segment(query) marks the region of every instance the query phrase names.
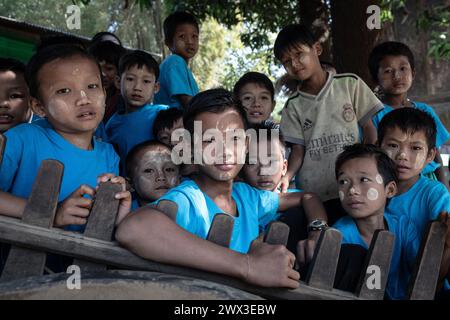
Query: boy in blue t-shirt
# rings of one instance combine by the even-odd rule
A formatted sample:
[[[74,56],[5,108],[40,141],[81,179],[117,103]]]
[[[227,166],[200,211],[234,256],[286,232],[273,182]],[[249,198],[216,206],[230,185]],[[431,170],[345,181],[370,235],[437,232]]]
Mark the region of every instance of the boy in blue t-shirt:
[[[337,159],[335,168],[341,202],[348,215],[337,221],[333,226],[343,234],[343,247],[350,245],[362,247],[364,250],[368,250],[375,231],[380,229],[392,232],[395,236],[393,251],[386,289],[386,296],[391,299],[406,299],[406,291],[411,273],[415,263],[419,247],[418,234],[414,224],[405,215],[397,216],[385,212],[385,206],[396,193],[397,189],[397,177],[395,164],[383,150],[372,145],[355,144],[344,149]],[[336,276],[336,283],[351,283],[348,288],[343,288],[337,285],[339,289],[354,289],[359,276],[361,273],[359,269],[352,272],[353,281],[346,281],[341,279],[341,273]],[[447,263],[443,261],[441,267]]]
[[[108,138],[108,142],[112,143],[117,148],[121,161],[121,172],[124,171],[125,159],[129,151],[136,145],[142,142],[154,139],[152,127],[155,119],[159,111],[168,109],[168,106],[152,104],[154,93],[159,90],[159,85],[158,81],[159,73],[159,66],[155,59],[149,54],[143,51],[136,50],[123,56],[120,61],[119,66],[121,93],[123,99],[125,103],[125,113],[120,113],[116,112],[110,119],[105,127]]]
[[[23,211],[42,161],[48,159],[56,159],[65,166],[59,196],[60,204],[56,213],[54,225],[58,227],[72,225],[74,229],[80,230],[87,220],[95,192],[95,187],[98,183],[109,180],[123,185],[123,191],[115,195],[121,202],[117,223],[127,214],[131,205],[131,195],[125,188],[125,179],[114,176],[118,174],[118,158],[111,145],[96,140],[92,135],[103,118],[105,94],[101,81],[101,72],[97,62],[80,47],[65,44],[49,46],[40,50],[32,57],[27,68],[27,77],[31,98],[31,106],[34,112],[45,119],[39,122],[47,122],[42,125],[32,124],[22,124],[9,130],[5,134],[7,141],[0,170],[0,212],[6,216],[21,217]]]
[[[326,220],[326,215],[320,201],[315,195],[301,192],[295,193],[276,193],[257,189],[241,182],[233,182],[245,162],[247,147],[245,113],[238,101],[234,100],[231,93],[223,89],[214,89],[199,93],[194,97],[184,115],[183,120],[186,130],[182,147],[194,146],[193,154],[199,173],[190,180],[186,180],[159,199],[155,207],[145,207],[138,210],[120,225],[116,234],[118,241],[141,256],[162,262],[182,265],[233,276],[255,284],[266,286],[298,287],[299,274],[293,269],[295,258],[286,248],[261,244],[252,247],[250,243],[258,237],[260,227],[277,218],[277,212],[296,206],[302,205],[307,212],[316,218]],[[234,217],[234,226],[231,238],[230,249],[221,247],[205,240],[215,214],[224,212]],[[190,160],[190,150],[183,149],[183,156]],[[176,145],[173,152],[179,151]]]
[[[412,85],[415,75],[415,64],[413,54],[409,47],[402,43],[389,41],[380,44],[373,49],[370,55],[368,64],[370,72],[374,82],[378,84],[381,91],[381,99],[384,104],[385,108],[376,114],[373,118],[373,123],[377,129],[380,122],[387,113],[399,108],[409,107],[416,108],[429,113],[433,118],[436,124],[437,133],[435,142],[436,152],[435,159],[426,165],[422,173],[427,176],[442,183],[450,190],[448,178],[445,177],[449,170],[444,166],[438,149],[450,139],[450,134],[434,111],[433,108],[424,103],[412,101],[408,98],[408,91]]]
[[[199,26],[194,16],[186,12],[174,12],[164,20],[163,27],[166,47],[173,53],[161,63],[160,90],[155,96],[155,103],[160,104],[165,104],[174,107],[185,109],[188,103],[199,91],[197,84],[191,71],[188,66],[189,62],[197,53],[199,44]]]
[[[136,198],[133,202],[132,208],[133,210],[151,203],[159,199],[172,188],[180,183],[180,173],[179,166],[173,163],[171,156],[171,148],[163,143],[156,141],[146,141],[135,146],[128,154],[126,160],[126,167],[127,179],[135,192]]]
[[[0,134],[11,128],[21,123],[29,122],[32,115],[31,109],[29,107],[29,91],[25,79],[25,65],[20,61],[13,59],[0,58]]]

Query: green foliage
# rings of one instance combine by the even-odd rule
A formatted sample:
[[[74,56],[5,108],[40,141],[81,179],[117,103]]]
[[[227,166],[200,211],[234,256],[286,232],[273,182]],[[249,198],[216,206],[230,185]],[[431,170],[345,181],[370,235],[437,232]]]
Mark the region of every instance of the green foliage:
[[[450,29],[450,6],[440,5],[442,6],[435,6],[428,8],[421,13],[416,23],[418,29],[431,33],[430,38],[428,55],[437,60],[450,58],[450,42],[448,38]]]

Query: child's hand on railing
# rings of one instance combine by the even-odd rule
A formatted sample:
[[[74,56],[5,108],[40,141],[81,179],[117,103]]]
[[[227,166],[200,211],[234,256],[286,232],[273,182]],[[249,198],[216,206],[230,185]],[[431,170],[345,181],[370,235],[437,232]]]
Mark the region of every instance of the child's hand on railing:
[[[60,204],[57,210],[54,223],[54,227],[61,227],[69,225],[82,225],[86,223],[92,206],[93,201],[92,199],[95,194],[95,190],[90,187],[86,185],[82,185],[76,190]],[[84,197],[84,195],[89,195],[91,199]]]
[[[131,193],[127,189],[127,184],[126,179],[120,176],[116,176],[110,173],[101,175],[97,179],[97,184],[104,182],[111,181],[109,182],[120,184],[122,187],[122,191],[115,194],[115,199],[120,200],[119,205],[118,211],[115,224],[116,226],[127,216],[131,209],[132,201]],[[98,185],[97,187],[96,189],[98,189]]]

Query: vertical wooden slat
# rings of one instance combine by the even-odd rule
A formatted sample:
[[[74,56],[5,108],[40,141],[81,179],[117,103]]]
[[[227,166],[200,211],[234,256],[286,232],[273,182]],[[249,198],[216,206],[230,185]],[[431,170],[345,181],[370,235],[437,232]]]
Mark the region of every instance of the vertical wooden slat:
[[[58,202],[59,191],[64,168],[61,162],[54,160],[44,160],[40,167],[29,198],[23,213],[22,222],[28,224],[46,228],[50,228],[53,224]],[[18,247],[11,247],[10,251],[1,276],[0,281],[8,281],[36,275],[42,275],[45,264],[46,257],[46,253]]]
[[[314,255],[306,277],[306,283],[310,286],[326,290],[331,290],[333,287],[339,256],[342,238],[342,234],[338,230],[331,228],[322,231],[314,253]]]
[[[95,238],[101,240],[110,241],[114,230],[115,222],[119,206],[119,200],[114,198],[115,194],[121,191],[121,185],[108,182],[104,183],[101,183],[96,193],[94,203],[88,219],[84,234],[87,237]],[[79,260],[75,259],[73,263],[74,265],[78,265],[82,271],[102,271],[106,270],[107,266],[86,261]]]
[[[289,230],[290,230],[288,225],[282,222],[276,221],[274,221],[269,224],[266,234],[264,236],[264,242],[274,245],[282,245],[286,246],[288,241],[289,234]]]
[[[356,290],[356,294],[359,298],[374,300],[383,300],[388,278],[393,251],[395,238],[394,234],[388,231],[382,230],[376,230],[373,236],[364,264]],[[379,287],[376,286],[372,287],[368,287],[367,283],[369,279],[374,273],[380,271]]]
[[[433,300],[435,295],[444,246],[447,229],[446,225],[438,221],[433,221],[428,227],[424,236],[415,266],[409,283],[408,292],[408,298],[411,300]]]
[[[229,215],[224,213],[220,213],[215,215],[213,220],[209,231],[207,236],[207,240],[224,247],[229,247],[231,239],[234,223],[234,218]]]

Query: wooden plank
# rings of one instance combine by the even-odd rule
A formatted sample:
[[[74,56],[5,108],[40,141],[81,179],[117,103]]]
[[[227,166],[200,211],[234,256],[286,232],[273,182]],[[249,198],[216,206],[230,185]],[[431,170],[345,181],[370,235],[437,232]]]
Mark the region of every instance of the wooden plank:
[[[338,290],[323,290],[308,286],[300,281],[300,288],[293,290],[289,290],[281,288],[264,288],[251,285],[234,278],[189,268],[159,263],[141,258],[115,243],[86,237],[80,234],[55,228],[48,229],[25,224],[16,219],[0,216],[0,241],[44,251],[70,256],[81,259],[128,269],[160,272],[185,276],[206,280],[228,285],[248,292],[256,294],[268,299],[321,299],[360,300],[353,294]]]
[[[373,300],[383,300],[388,278],[393,251],[395,237],[393,233],[383,230],[376,230],[373,236],[362,270],[359,282],[356,289],[356,295],[361,298]],[[380,274],[379,286],[371,286],[372,282],[370,280],[370,285],[368,286],[369,277],[371,277],[375,272]]]
[[[274,245],[282,245],[286,246],[288,241],[289,234],[289,230],[290,230],[288,225],[282,222],[278,221],[272,221],[269,225],[266,233],[264,236],[264,242]]]
[[[53,224],[58,202],[59,191],[64,168],[63,164],[55,160],[44,160],[40,167],[29,198],[23,213],[22,222],[28,224],[46,228],[50,228]],[[10,251],[1,276],[0,281],[8,281],[35,275],[42,275],[44,269],[46,257],[46,253],[18,247],[11,247]]]
[[[95,195],[95,199],[84,233],[85,236],[92,238],[108,241],[112,240],[112,235],[114,230],[115,222],[119,206],[119,200],[113,198],[115,194],[121,191],[121,185],[108,182],[104,183],[101,183]],[[106,271],[107,266],[86,261],[74,260],[73,264],[79,266],[82,271]]]
[[[6,137],[4,135],[0,134],[0,165],[1,165],[3,157],[4,150],[6,145]]]
[[[234,223],[234,218],[229,215],[224,213],[220,213],[215,215],[211,224],[211,226],[207,236],[207,240],[212,242],[218,245],[228,248],[230,244]]]
[[[322,231],[315,250],[313,258],[306,277],[306,283],[310,286],[326,290],[332,290],[338,262],[342,238],[342,234],[338,230],[331,228]]]
[[[447,229],[446,225],[438,221],[433,221],[427,228],[423,238],[417,260],[409,283],[408,292],[408,298],[411,300],[433,300],[435,295],[439,275],[439,271],[443,253]]]

